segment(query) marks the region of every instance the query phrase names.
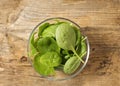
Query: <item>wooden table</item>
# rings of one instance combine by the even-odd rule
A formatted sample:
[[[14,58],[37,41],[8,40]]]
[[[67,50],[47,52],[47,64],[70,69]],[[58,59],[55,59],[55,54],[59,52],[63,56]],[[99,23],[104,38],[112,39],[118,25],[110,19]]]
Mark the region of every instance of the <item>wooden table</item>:
[[[0,0],[0,86],[120,86],[120,0]],[[26,53],[28,38],[30,34],[30,33],[35,26],[40,22],[45,19],[49,18],[52,17],[64,17],[72,20],[81,26],[81,32],[88,36],[90,43],[91,48],[91,52],[89,60],[87,65],[83,71],[76,77],[72,79],[64,81],[50,81],[41,79],[36,73],[31,66],[26,57],[27,57],[27,51]]]

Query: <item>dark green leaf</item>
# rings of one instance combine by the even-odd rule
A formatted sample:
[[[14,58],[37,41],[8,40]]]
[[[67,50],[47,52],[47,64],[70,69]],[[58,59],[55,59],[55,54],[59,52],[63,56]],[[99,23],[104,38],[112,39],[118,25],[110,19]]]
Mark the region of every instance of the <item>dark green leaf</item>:
[[[37,43],[37,48],[41,55],[42,54],[43,54],[49,51],[55,51],[59,53],[60,52],[60,48],[58,46],[56,42],[53,38],[49,37],[44,37],[46,38],[40,38]]]

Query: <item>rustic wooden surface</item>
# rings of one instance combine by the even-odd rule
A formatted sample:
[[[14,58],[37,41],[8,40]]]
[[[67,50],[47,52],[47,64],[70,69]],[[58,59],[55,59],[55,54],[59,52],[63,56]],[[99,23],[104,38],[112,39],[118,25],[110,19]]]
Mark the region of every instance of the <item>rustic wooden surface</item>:
[[[0,86],[63,86],[116,86],[120,86],[120,0],[0,0]],[[91,47],[91,51],[90,58],[87,65],[80,75],[70,80],[64,81],[50,81],[41,79],[35,72],[26,58],[27,54],[26,50],[28,38],[30,33],[35,26],[40,22],[45,19],[51,17],[63,17],[68,18],[74,21],[80,25],[81,26],[81,30],[84,34],[88,36],[90,43]]]

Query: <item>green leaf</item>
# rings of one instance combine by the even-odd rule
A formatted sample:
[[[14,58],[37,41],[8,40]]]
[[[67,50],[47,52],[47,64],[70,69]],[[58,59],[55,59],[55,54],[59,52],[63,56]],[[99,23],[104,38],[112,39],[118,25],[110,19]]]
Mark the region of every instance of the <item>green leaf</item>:
[[[59,25],[56,31],[56,39],[58,46],[64,49],[71,50],[72,50],[71,46],[75,47],[76,37],[74,29],[67,23],[63,23]]]
[[[76,48],[76,51],[78,54],[79,55],[85,52],[86,52],[86,44],[84,40],[84,37],[82,37],[82,39],[79,43]]]
[[[47,65],[50,67],[55,67],[59,65],[60,65],[60,64],[62,60],[60,56],[57,52],[49,52],[45,53],[45,54],[41,56],[40,61],[42,64],[46,64]]]
[[[75,72],[79,66],[81,62],[76,56],[74,56],[69,59],[67,61],[64,66],[64,72],[67,74],[71,74]]]
[[[34,46],[37,47],[37,43],[40,38],[41,37],[39,37],[35,39],[34,42]]]
[[[48,65],[40,63],[40,59],[41,57],[42,56],[38,55],[34,58],[34,62],[33,65],[35,70],[40,74],[44,76],[53,75],[54,75],[55,71],[54,72],[54,68],[48,66]]]
[[[55,67],[59,66],[62,60],[58,53],[56,52],[48,52],[42,55],[39,54],[35,56],[37,57],[34,58],[34,64],[33,64],[36,71],[42,75],[46,76],[49,75],[54,75],[55,74],[54,67]]]
[[[83,37],[81,43],[81,50],[79,55],[81,55],[87,51],[87,48],[85,40],[87,38]]]
[[[29,55],[32,60],[33,58],[37,53],[37,49],[35,48],[34,41],[34,37],[35,33],[34,32],[31,36],[30,41],[30,45],[29,43],[30,49]]]
[[[81,40],[81,35],[80,31],[77,27],[73,26],[72,26],[75,32],[76,36],[76,45],[78,45]]]
[[[60,52],[60,48],[58,46],[56,42],[53,38],[49,37],[44,37],[46,38],[40,38],[37,42],[37,48],[41,55],[42,54],[43,54],[49,51],[55,51],[59,53]]]
[[[56,29],[58,25],[54,24],[55,25],[51,25],[44,30],[42,34],[42,37],[55,37],[55,35]]]
[[[31,44],[30,45],[30,50],[29,55],[32,60],[37,53],[38,53],[35,47]]]
[[[40,26],[39,27],[38,37],[40,37],[42,33],[44,30],[45,29],[50,25],[49,23],[45,23]]]

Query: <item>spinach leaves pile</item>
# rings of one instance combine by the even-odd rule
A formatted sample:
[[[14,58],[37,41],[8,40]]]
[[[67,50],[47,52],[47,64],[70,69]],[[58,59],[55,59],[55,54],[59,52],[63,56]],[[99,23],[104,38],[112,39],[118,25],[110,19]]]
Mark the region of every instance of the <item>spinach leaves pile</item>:
[[[67,22],[58,22],[53,24],[47,23],[45,23],[39,26],[39,30],[31,35],[30,42],[30,54],[29,52],[30,57],[33,57],[33,65],[36,71],[42,75],[44,76],[48,76],[55,75],[55,70],[61,68],[62,71],[67,74],[71,74],[75,72],[78,68],[79,67],[81,62],[84,63],[84,60],[83,62],[82,58],[86,53],[86,48],[85,37],[81,35],[81,34],[78,28],[74,26]]]

